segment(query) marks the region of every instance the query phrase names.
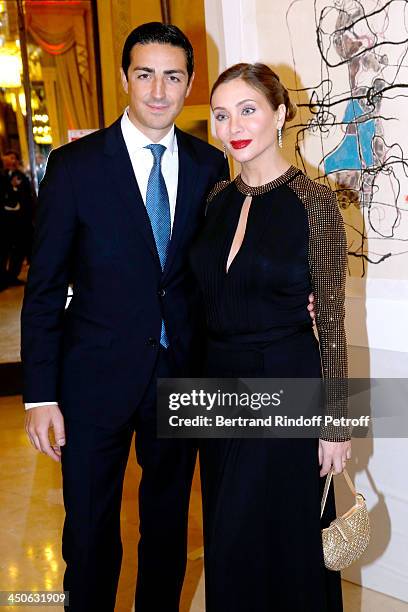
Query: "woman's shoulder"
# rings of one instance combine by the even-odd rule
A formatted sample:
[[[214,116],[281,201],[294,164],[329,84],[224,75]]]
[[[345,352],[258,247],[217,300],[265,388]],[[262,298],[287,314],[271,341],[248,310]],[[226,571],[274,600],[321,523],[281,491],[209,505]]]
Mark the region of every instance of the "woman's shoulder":
[[[310,205],[331,206],[336,202],[336,193],[327,185],[312,179],[300,170],[291,183],[292,187],[297,194],[306,206]]]
[[[218,181],[214,186],[209,193],[207,197],[207,203],[209,204],[215,198],[231,184],[231,180],[221,180],[223,181]]]

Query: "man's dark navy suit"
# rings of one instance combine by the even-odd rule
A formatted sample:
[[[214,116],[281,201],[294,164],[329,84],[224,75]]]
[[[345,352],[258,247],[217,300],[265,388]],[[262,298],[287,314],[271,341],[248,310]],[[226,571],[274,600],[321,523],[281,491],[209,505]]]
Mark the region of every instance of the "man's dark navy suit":
[[[188,267],[188,251],[203,218],[206,196],[215,183],[228,175],[228,167],[220,151],[176,128],[179,159],[178,193],[172,235],[165,267],[162,272],[149,219],[122,135],[120,119],[111,126],[52,152],[41,185],[33,256],[22,312],[22,350],[25,402],[58,401],[64,416],[67,438],[62,457],[66,519],[63,538],[63,555],[68,565],[63,586],[72,593],[70,610],[113,610],[121,559],[119,513],[123,476],[133,433],[136,429],[136,455],[144,471],[139,493],[140,529],[139,560],[136,611],[176,612],[185,568],[187,511],[196,453],[193,442],[155,439],[155,377],[187,375],[200,352],[200,310],[196,289]],[[166,352],[159,345],[162,317],[171,346]],[[68,308],[64,312],[68,283],[72,282],[75,290]]]

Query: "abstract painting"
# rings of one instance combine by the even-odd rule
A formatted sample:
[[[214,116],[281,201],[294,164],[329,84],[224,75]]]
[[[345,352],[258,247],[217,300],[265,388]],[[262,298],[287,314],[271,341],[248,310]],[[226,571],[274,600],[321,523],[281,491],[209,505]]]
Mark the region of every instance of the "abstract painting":
[[[295,0],[285,5],[286,34],[282,35],[290,49],[293,72],[291,94],[300,111],[293,124],[288,125],[287,134],[294,147],[296,164],[317,179],[335,189],[347,228],[350,275],[359,277],[370,276],[381,278],[408,279],[408,0],[305,0]],[[299,23],[303,23],[303,31],[299,32]]]

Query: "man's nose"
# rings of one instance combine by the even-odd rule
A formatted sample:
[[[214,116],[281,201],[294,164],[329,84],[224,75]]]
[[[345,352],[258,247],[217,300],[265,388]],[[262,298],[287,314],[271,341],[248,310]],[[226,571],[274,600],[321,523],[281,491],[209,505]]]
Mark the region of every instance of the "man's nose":
[[[164,97],[164,92],[165,90],[163,80],[162,78],[155,78],[153,82],[152,90],[152,94],[154,98],[159,98],[159,99]]]

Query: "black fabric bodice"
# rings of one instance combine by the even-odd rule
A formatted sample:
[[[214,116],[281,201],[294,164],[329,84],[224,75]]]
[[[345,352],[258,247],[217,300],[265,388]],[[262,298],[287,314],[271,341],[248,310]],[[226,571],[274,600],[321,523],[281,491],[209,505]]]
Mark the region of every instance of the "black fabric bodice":
[[[231,182],[220,194],[209,203],[204,227],[191,251],[191,264],[203,296],[209,333],[218,336],[246,336],[257,335],[260,340],[266,340],[290,334],[300,328],[312,325],[307,305],[312,288],[308,257],[309,228],[306,209],[299,197],[289,186],[296,174],[289,170],[282,180],[277,180],[275,188],[271,183],[268,193],[252,197],[243,243],[226,272],[227,261],[246,195],[239,191],[235,182]]]

